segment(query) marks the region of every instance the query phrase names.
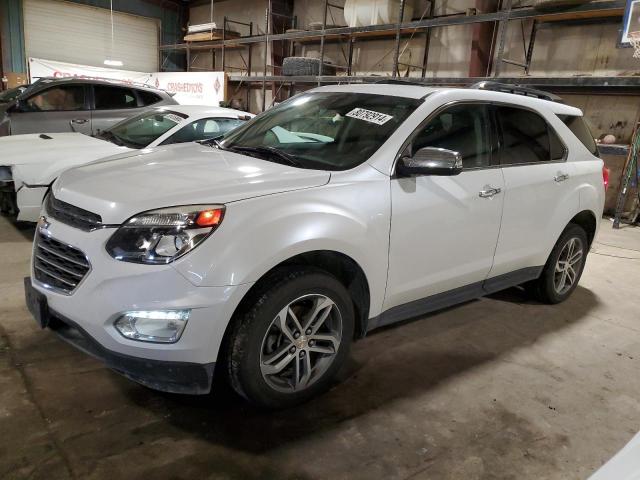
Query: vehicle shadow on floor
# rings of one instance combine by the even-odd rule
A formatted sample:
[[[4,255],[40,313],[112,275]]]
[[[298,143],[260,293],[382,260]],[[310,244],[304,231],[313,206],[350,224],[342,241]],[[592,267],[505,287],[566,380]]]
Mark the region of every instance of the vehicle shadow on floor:
[[[523,290],[515,288],[414,320],[373,332],[363,340],[355,343],[348,364],[340,374],[339,382],[327,393],[302,406],[282,411],[268,412],[256,410],[218,383],[214,388],[215,393],[205,396],[182,396],[158,393],[142,388],[126,389],[134,403],[164,416],[171,425],[215,444],[254,453],[262,453],[325,431],[345,421],[365,414],[398,400],[423,394],[439,384],[478,366],[495,360],[511,351],[534,343],[542,336],[549,335],[583,319],[598,303],[597,297],[587,289],[579,286],[569,300],[558,306],[543,305],[528,299]]]
[[[36,224],[28,222],[17,222],[15,219],[4,214],[0,214],[0,242],[15,241],[16,238],[21,240],[25,239],[32,242],[34,236]]]

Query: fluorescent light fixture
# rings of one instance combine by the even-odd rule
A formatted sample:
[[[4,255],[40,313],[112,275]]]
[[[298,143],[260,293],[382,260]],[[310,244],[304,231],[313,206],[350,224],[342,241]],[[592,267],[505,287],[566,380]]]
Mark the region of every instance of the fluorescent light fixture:
[[[119,60],[113,60],[107,59],[105,60],[104,61],[104,65],[116,67],[120,67],[123,66],[123,62]]]

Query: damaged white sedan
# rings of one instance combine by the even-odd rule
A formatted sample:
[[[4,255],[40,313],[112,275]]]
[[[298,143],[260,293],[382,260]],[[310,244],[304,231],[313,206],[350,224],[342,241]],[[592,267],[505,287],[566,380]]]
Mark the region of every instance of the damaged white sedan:
[[[50,185],[66,169],[102,159],[121,158],[144,149],[215,138],[240,125],[253,116],[242,111],[218,107],[173,105],[169,107],[157,107],[123,121],[93,137],[78,133],[52,133],[17,135],[0,138],[0,209],[3,214],[16,217],[18,221],[37,222],[43,199]]]

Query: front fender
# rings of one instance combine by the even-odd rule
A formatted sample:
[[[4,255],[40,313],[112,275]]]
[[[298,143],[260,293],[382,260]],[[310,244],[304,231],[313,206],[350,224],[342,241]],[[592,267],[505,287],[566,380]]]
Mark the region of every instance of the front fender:
[[[302,253],[321,250],[338,252],[349,257],[360,265],[368,281],[371,296],[370,315],[376,315],[381,310],[386,286],[390,217],[389,178],[371,169],[374,177],[364,181],[332,183],[325,186],[256,198],[228,204],[224,219],[219,229],[192,252],[173,264],[178,271],[195,285],[210,286],[238,285],[257,281],[270,270],[286,260]]]

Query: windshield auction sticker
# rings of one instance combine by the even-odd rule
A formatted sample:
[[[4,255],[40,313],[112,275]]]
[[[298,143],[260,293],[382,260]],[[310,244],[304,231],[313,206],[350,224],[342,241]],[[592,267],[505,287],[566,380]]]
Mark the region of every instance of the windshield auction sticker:
[[[354,118],[379,125],[383,125],[384,124],[393,118],[393,116],[361,108],[356,108],[345,115],[345,116]]]
[[[177,115],[169,113],[165,115],[165,118],[177,124],[184,120],[183,118]]]

